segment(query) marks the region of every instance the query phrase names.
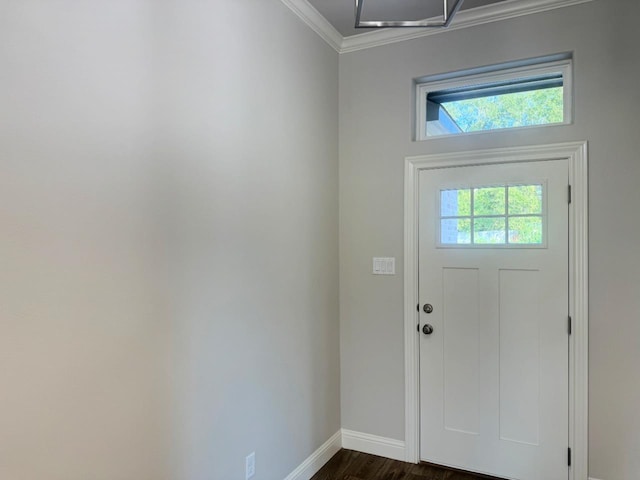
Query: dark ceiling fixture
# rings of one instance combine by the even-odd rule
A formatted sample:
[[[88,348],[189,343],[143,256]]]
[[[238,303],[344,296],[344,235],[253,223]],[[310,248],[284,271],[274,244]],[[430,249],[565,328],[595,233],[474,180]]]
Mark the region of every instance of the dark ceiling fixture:
[[[464,1],[462,0],[443,0],[443,12],[441,17],[436,20],[432,19],[399,21],[395,20],[362,20],[361,17],[363,7],[365,0],[355,0],[355,28],[387,28],[410,27],[448,27]],[[434,1],[432,0],[423,0],[426,1]]]

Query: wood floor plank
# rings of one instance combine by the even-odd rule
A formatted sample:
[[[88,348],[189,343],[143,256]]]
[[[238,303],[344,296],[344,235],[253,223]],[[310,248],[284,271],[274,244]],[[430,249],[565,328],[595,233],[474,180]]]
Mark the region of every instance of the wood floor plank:
[[[411,464],[353,451],[342,449],[310,480],[482,480],[488,477],[470,474],[463,472],[455,471],[429,464]]]

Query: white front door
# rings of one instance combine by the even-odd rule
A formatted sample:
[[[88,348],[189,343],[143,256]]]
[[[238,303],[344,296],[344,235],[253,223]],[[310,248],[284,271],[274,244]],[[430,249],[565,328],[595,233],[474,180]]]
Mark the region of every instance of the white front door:
[[[568,234],[568,160],[554,160],[420,170],[420,191],[419,222],[420,363],[421,460],[509,479],[526,480],[566,480],[568,476]]]

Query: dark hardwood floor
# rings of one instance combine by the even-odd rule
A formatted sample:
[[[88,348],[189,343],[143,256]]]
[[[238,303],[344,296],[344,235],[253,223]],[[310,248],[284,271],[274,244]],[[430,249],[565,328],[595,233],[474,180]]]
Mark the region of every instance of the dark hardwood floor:
[[[362,453],[343,449],[336,454],[311,480],[483,480],[490,477],[479,476],[455,471],[427,464],[421,464],[415,465]]]

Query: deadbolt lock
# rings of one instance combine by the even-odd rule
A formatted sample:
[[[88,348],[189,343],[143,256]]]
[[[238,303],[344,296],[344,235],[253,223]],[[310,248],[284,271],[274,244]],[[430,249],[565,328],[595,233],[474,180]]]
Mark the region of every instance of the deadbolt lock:
[[[425,312],[423,313],[430,314],[433,312],[433,306],[430,304],[426,304],[423,306],[423,310]]]

